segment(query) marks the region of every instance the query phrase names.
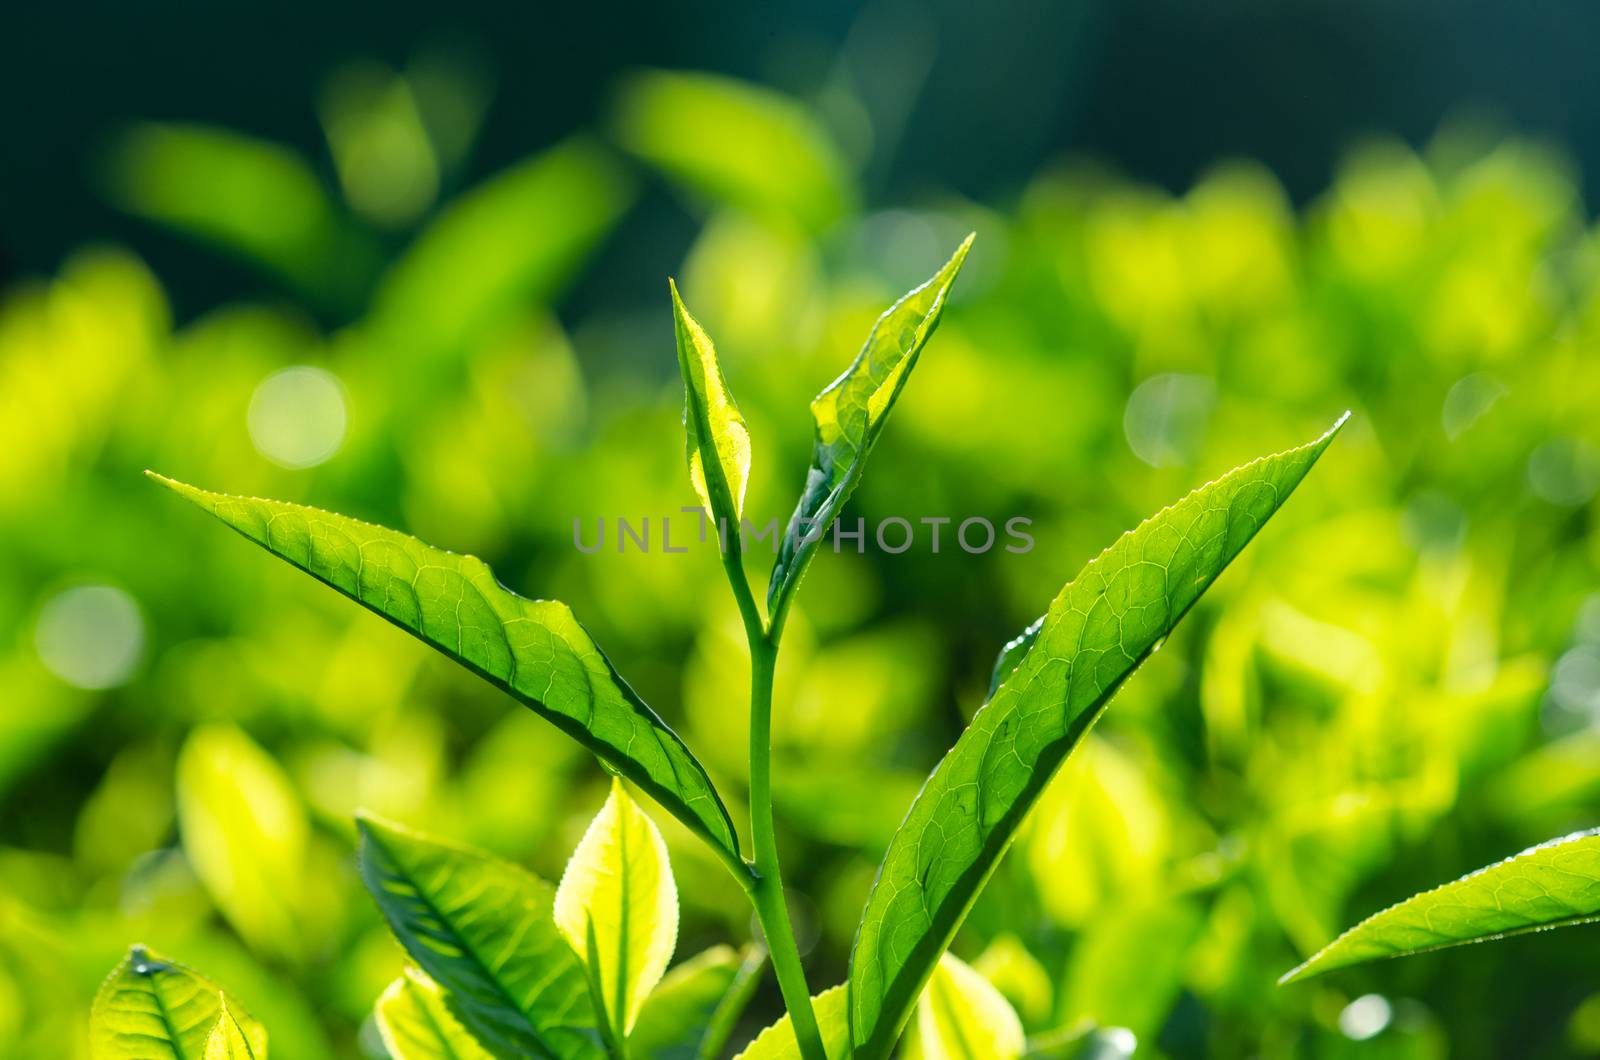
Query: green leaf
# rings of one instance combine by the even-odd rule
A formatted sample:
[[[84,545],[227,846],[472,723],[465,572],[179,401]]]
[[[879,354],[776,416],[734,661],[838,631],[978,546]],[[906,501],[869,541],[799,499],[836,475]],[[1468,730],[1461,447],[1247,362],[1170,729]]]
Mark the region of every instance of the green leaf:
[[[721,1055],[721,1042],[714,1037],[737,1020],[753,992],[764,956],[759,950],[746,959],[729,946],[719,945],[705,951],[673,968],[647,998],[627,1043],[631,1054],[656,1060],[697,1060]]]
[[[691,481],[708,514],[726,526],[730,534],[738,534],[751,462],[751,441],[746,425],[728,389],[711,339],[683,304],[675,282],[669,281],[674,313],[678,357],[686,393],[685,422],[687,454]]]
[[[99,988],[91,1011],[91,1044],[95,1060],[206,1060],[207,1044],[224,1008],[220,989],[205,977],[136,945]],[[247,1039],[265,1054],[265,1031],[236,1005],[231,1010]]]
[[[479,337],[507,313],[553,297],[627,208],[634,191],[616,155],[590,140],[575,138],[512,166],[462,195],[442,211],[384,278],[375,297],[374,316],[384,343],[401,342],[430,354],[456,352]]]
[[[844,983],[815,995],[811,1000],[824,1047],[830,1058],[842,1058],[849,1055],[849,1029],[846,1009],[847,991]],[[736,1056],[734,1060],[800,1060],[801,1054],[789,1016],[785,1016],[765,1029],[741,1052]]]
[[[220,1011],[206,1046],[204,1060],[267,1060],[266,1033],[257,1024],[247,1029],[239,1020],[227,1001],[226,996],[219,996]]]
[[[857,486],[871,450],[922,349],[937,326],[951,288],[974,240],[970,234],[950,259],[929,281],[905,295],[879,318],[852,365],[810,403],[815,430],[813,461],[800,499],[786,530],[768,588],[769,613],[781,615],[819,542]]]
[[[1151,652],[1284,501],[1330,443],[1342,421],[1313,443],[1239,467],[1139,525],[1091,562],[1058,595],[1047,612],[1035,642],[931,775],[888,850],[866,905],[851,959],[850,1013],[856,1056],[869,1059],[887,1056],[925,982],[1046,784],[1094,723],[1116,689]]]
[[[235,929],[258,951],[294,958],[304,955],[308,941],[302,929],[303,874],[310,827],[294,787],[277,762],[237,727],[219,724],[196,729],[185,741],[176,768],[176,800],[185,855],[213,900]]]
[[[992,698],[1000,686],[1016,668],[1036,641],[1046,616],[1042,616],[1026,628],[1016,637],[1004,645],[996,660],[992,673],[987,698]]]
[[[620,780],[614,779],[609,797],[589,827],[567,865],[554,900],[555,925],[585,965],[597,988],[618,1040],[627,1039],[646,998],[664,974],[676,944],[678,928],[678,896],[665,844],[657,827],[628,796]]]
[[[611,124],[621,144],[694,192],[753,214],[790,219],[818,232],[846,212],[856,196],[836,147],[815,119],[791,99],[770,90],[728,78],[704,74],[652,71],[635,75],[624,84]]]
[[[480,559],[434,548],[406,534],[300,505],[207,492],[151,473],[158,480],[251,540],[409,632],[521,701],[594,752],[603,762],[637,784],[693,832],[706,840],[737,875],[746,875],[732,821],[706,773],[681,740],[626,684],[566,605],[556,601],[529,600],[506,589]]]
[[[1046,1020],[1051,1012],[1055,991],[1051,975],[1014,934],[1004,934],[991,941],[971,967],[1001,992],[1026,1023],[1037,1023]]]
[[[928,983],[917,1006],[917,1042],[922,1060],[1017,1060],[1025,1049],[1025,1035],[1018,1015],[1003,995],[981,975],[963,962],[946,952]]]
[[[361,875],[399,941],[422,970],[446,990],[454,1012],[484,1043],[510,1054],[552,1058],[601,1056],[582,968],[552,920],[554,895],[549,885],[519,867],[485,853],[447,844],[365,816],[359,818]]]
[[[1575,833],[1531,848],[1444,885],[1416,895],[1370,917],[1348,931],[1279,980],[1287,983],[1363,962],[1600,920],[1600,833],[1599,829]]]
[[[493,1055],[478,1042],[455,1017],[441,988],[420,971],[410,967],[383,992],[375,1007],[374,1018],[382,1042],[391,1060],[492,1060]]]

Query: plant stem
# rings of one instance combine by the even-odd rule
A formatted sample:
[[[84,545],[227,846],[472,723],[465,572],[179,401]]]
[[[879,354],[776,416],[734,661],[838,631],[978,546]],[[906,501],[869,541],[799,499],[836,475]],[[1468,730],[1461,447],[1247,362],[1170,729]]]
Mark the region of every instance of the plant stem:
[[[748,889],[766,938],[773,965],[803,1060],[827,1060],[785,901],[776,842],[771,797],[771,706],[777,644],[763,635],[751,639],[752,680],[750,730],[750,777],[749,792],[756,877]]]
[[[724,527],[721,556],[743,620],[751,661],[749,791],[754,873],[741,877],[761,925],[777,979],[803,1060],[827,1060],[784,896],[772,808],[771,785],[771,722],[773,682],[781,629],[767,629],[743,569],[740,527]]]

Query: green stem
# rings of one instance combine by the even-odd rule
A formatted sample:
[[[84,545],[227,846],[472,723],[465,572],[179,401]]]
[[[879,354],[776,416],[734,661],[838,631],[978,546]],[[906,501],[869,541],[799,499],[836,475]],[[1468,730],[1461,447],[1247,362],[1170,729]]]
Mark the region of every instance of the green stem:
[[[784,895],[775,835],[771,795],[771,718],[772,690],[777,644],[763,635],[751,640],[752,675],[749,791],[756,879],[747,888],[766,937],[774,969],[803,1060],[828,1060],[819,1031]]]
[[[771,792],[771,722],[773,681],[781,629],[767,630],[743,569],[740,527],[729,527],[720,553],[741,614],[751,657],[749,792],[754,870],[748,877],[741,877],[763,930],[773,966],[803,1060],[829,1060],[820,1035],[784,895],[775,834]]]

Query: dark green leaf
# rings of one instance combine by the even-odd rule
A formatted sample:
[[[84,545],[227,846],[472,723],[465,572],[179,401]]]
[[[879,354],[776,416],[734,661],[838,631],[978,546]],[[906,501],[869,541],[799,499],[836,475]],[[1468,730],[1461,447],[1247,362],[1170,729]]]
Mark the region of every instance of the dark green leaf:
[[[483,1042],[508,1053],[560,1059],[601,1055],[585,976],[578,959],[553,922],[554,889],[520,867],[482,852],[447,844],[368,817],[359,818],[361,875],[399,941],[424,972],[446,990],[454,1012]]]
[[[1090,562],[1051,604],[1033,645],[931,775],[889,848],[866,906],[851,960],[850,1015],[857,1057],[886,1057],[931,972],[1040,793],[1095,721],[1114,692],[1159,643],[1289,495],[1332,440],[1343,420],[1317,441],[1240,467],[1149,519]]]
[[[260,545],[428,643],[544,716],[650,795],[691,830],[707,841],[736,873],[744,873],[732,821],[703,768],[676,734],[626,684],[566,605],[556,601],[529,600],[506,589],[480,559],[434,548],[405,534],[316,509],[280,502],[215,494],[153,474],[155,478]]]
[[[1362,921],[1281,979],[1286,983],[1363,962],[1600,920],[1600,830],[1589,830],[1544,843],[1434,889],[1416,895]]]

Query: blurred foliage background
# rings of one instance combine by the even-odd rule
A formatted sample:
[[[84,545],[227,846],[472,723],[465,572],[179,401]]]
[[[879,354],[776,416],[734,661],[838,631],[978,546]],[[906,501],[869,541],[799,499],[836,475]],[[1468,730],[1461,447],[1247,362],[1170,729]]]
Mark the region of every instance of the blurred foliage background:
[[[779,818],[815,987],[838,981],[878,857],[923,777],[982,699],[993,656],[1084,562],[1133,522],[1242,460],[1311,438],[1348,406],[1354,422],[1301,492],[1129,688],[1047,796],[955,946],[1010,996],[1033,1032],[1089,1020],[1133,1030],[1143,1056],[1406,1057],[1600,1056],[1600,992],[1590,927],[1375,966],[1280,990],[1274,979],[1358,916],[1537,841],[1600,822],[1600,370],[1600,247],[1582,192],[1600,171],[1599,111],[1562,103],[1592,11],[1541,4],[1517,15],[1421,5],[1310,5],[1290,15],[1239,2],[1202,15],[1155,1],[1033,14],[873,5],[862,11],[631,12],[626,27],[574,10],[300,11],[9,8],[0,424],[0,1056],[81,1057],[92,990],[130,942],[141,940],[209,971],[272,1028],[275,1054],[299,1060],[377,1056],[365,1014],[401,961],[353,873],[351,814],[358,806],[512,856],[552,879],[606,792],[601,771],[552,728],[394,630],[184,508],[137,474],[149,466],[209,488],[308,501],[485,557],[514,589],[568,601],[641,694],[676,725],[732,796],[742,791],[747,664],[715,555],[576,550],[573,522],[662,516],[690,503],[665,276],[672,274],[717,342],[756,444],[748,513],[786,518],[810,452],[806,401],[848,362],[887,301],[931,273],[969,229],[979,238],[946,317],[846,518],[1031,517],[1033,552],[825,552],[803,588],[778,681]],[[686,912],[680,955],[751,930],[737,887],[688,837],[668,831]],[[750,1025],[778,1010],[769,983]]]

